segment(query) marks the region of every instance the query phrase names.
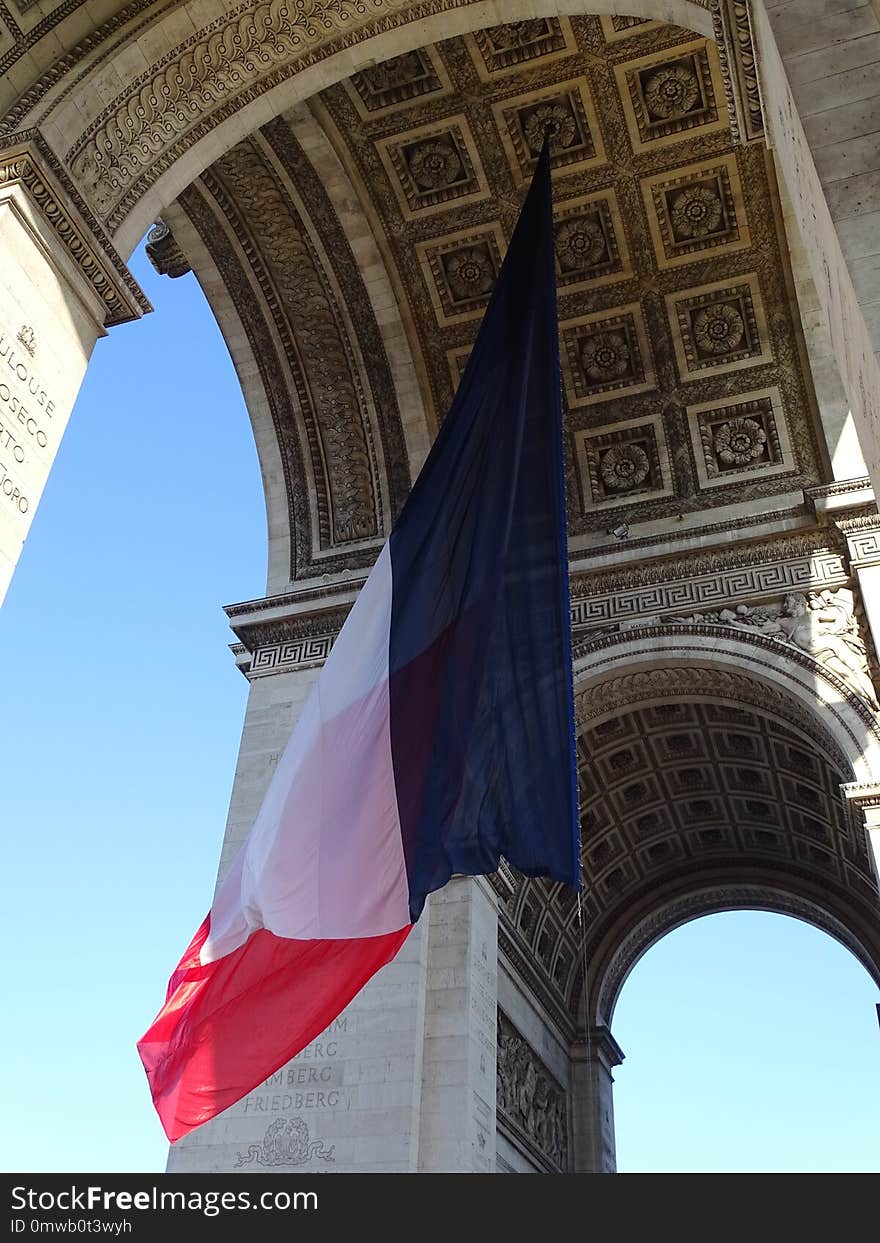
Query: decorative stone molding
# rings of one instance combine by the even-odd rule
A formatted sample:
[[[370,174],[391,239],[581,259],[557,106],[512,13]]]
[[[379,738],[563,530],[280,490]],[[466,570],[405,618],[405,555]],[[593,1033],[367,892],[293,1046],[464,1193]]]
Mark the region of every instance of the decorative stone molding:
[[[572,1044],[572,1058],[581,1061],[597,1061],[608,1073],[625,1060],[625,1055],[607,1026],[601,1025],[588,1027],[589,1037],[582,1035]]]
[[[880,808],[880,783],[869,783],[865,784],[849,783],[842,787],[843,794],[850,804],[861,809],[874,808]]]
[[[743,552],[671,562],[602,575],[572,574],[570,614],[574,637],[580,648],[612,633],[623,623],[654,623],[659,617],[680,618],[686,608],[702,612],[757,601],[773,601],[790,592],[818,592],[847,585],[849,577],[841,555],[803,537]],[[265,650],[261,674],[299,666],[289,663],[304,640],[329,641],[338,633],[354,598],[366,579],[360,574],[335,583],[306,587],[298,591],[227,606],[231,627],[249,654]],[[775,549],[792,555],[770,559]],[[311,666],[319,657],[311,655],[304,657]],[[289,654],[282,659],[279,652],[288,646]]]
[[[568,993],[552,982],[541,965],[536,962],[533,949],[528,940],[519,933],[502,906],[500,912],[498,935],[499,954],[505,959],[514,975],[538,1002],[567,1039],[574,1039],[576,1033],[575,1018],[569,1003]],[[521,892],[525,879],[516,875],[517,893]],[[574,939],[569,939],[570,950],[574,953]]]
[[[705,558],[591,577],[573,575],[571,586],[571,615],[574,632],[595,627],[682,612],[685,606],[700,610],[727,602],[766,599],[795,590],[818,590],[846,585],[849,576],[841,554],[828,548],[804,546],[798,551],[796,542],[785,541],[778,546],[780,555],[773,557],[773,546],[739,552],[732,557],[721,554],[711,559],[712,570]]]
[[[181,250],[169,228],[162,220],[158,220],[147,235],[145,249],[147,256],[158,274],[176,278],[180,277],[191,271],[189,261]]]
[[[760,142],[764,137],[764,116],[748,0],[712,0],[709,6],[712,13],[715,38],[727,102],[731,129],[739,143]]]
[[[549,1172],[564,1173],[569,1170],[569,1125],[567,1093],[503,1012],[499,1008],[497,1031],[497,1113],[499,1129]]]
[[[859,517],[837,520],[836,525],[846,539],[850,563],[855,569],[880,564],[880,515],[871,514]]]
[[[873,710],[878,708],[877,696],[870,678],[866,646],[860,635],[855,615],[855,599],[851,590],[842,588],[835,591],[826,590],[816,593],[789,593],[782,604],[754,608],[744,605],[707,614],[700,613],[689,617],[669,619],[670,624],[715,624],[769,635],[781,643],[809,653],[826,669],[837,673]]]
[[[327,153],[310,145],[309,157],[286,121],[278,120],[232,149],[180,196],[179,205],[199,238],[188,242],[197,254],[199,239],[210,257],[206,288],[237,319],[236,365],[245,372],[246,394],[268,425],[267,439],[274,435],[281,467],[263,471],[277,486],[276,509],[281,505],[281,479],[289,515],[278,524],[293,536],[285,550],[292,580],[369,566],[411,487],[394,361],[386,351],[386,335],[394,333],[394,318],[373,305],[362,268],[362,251],[353,247],[330,196],[343,194],[354,204],[357,196],[343,184],[326,187],[316,166]]]
[[[254,652],[247,676],[250,681],[266,675],[310,668],[322,665],[328,656],[335,638],[335,635],[325,635],[256,648]]]
[[[281,605],[274,609],[274,616],[260,617],[259,610],[246,614],[246,620],[237,621],[232,605],[226,610],[231,619],[231,628],[251,656],[252,664],[256,665],[258,653],[262,653],[260,661],[263,674],[299,667],[301,661],[308,667],[325,659],[346,618],[350,605],[307,613],[287,613]],[[267,611],[280,598],[266,599]]]
[[[813,678],[822,677],[878,740],[880,733],[876,711],[838,674],[798,647],[786,645],[784,657],[810,674]],[[600,709],[592,705],[593,714],[608,710],[608,706],[635,702],[646,693],[637,675],[625,675],[600,684],[597,688],[605,702],[605,707]],[[719,631],[726,627],[702,623],[659,624],[639,626],[637,633],[640,640],[669,638],[679,632],[695,638],[718,639]],[[632,641],[634,632],[628,629],[622,633],[598,636],[594,639],[588,638],[574,647],[574,662],[582,661],[604,648]],[[774,657],[764,662],[771,668],[778,657],[781,645],[775,638],[759,632],[728,627],[731,636]],[[658,681],[657,693],[673,696],[698,693],[695,684],[687,691],[676,670],[656,670]],[[735,675],[717,669],[711,674],[720,686]],[[767,686],[764,696],[768,706],[777,697],[785,704],[786,698]],[[579,721],[582,702],[576,693]],[[660,684],[666,679],[668,689],[660,690]],[[626,697],[628,686],[635,698]],[[696,670],[698,677],[706,671]]]
[[[88,127],[67,154],[77,174],[90,189],[93,201],[114,229],[123,220],[138,197],[192,144],[237,110],[313,63],[380,33],[437,13],[464,7],[469,0],[314,0],[297,5],[294,13],[280,0],[255,5],[246,2],[208,23],[127,84]],[[739,141],[751,141],[760,135],[761,114],[746,0],[707,0],[701,6],[712,12],[723,82],[733,129]],[[144,14],[143,0],[136,0],[93,29],[47,69],[25,93],[1,124],[11,134],[59,81],[70,78],[65,95],[89,75],[77,70],[124,28],[131,40],[157,22],[153,14]],[[0,61],[2,71],[27,52],[31,45],[79,6],[78,0],[64,0],[43,20],[22,36]],[[528,40],[520,51],[510,48],[490,50],[484,69],[513,58],[510,68],[517,68],[517,56],[530,56]],[[549,34],[530,43],[545,53],[551,27],[564,27],[564,19],[539,19]],[[618,28],[623,36],[659,25],[633,18],[633,26]],[[602,18],[604,23],[628,20]],[[737,113],[745,108],[745,122]]]
[[[817,512],[825,503],[836,502],[846,502],[847,506],[854,507],[862,506],[873,501],[873,489],[869,476],[863,476],[852,479],[838,480],[831,483],[805,489],[805,496],[813,505]],[[867,497],[868,492],[872,495]]]
[[[264,296],[286,350],[308,434],[312,474],[322,480],[328,501],[321,532],[322,547],[380,536],[384,524],[367,411],[370,394],[369,376],[359,362],[327,268],[327,259],[314,245],[307,226],[259,143],[247,140],[226,154],[202,180],[215,199],[223,203],[227,215],[244,201],[251,207],[249,259],[262,283]]]
[[[55,234],[104,308],[103,324],[108,327],[140,317],[152,307],[124,265],[98,223],[81,200],[61,167],[36,134],[31,133],[20,140],[0,146],[0,194],[14,187],[20,187],[40,218]]]
[[[113,35],[127,27],[127,38],[133,38],[156,21],[156,5],[144,0],[132,0],[102,23],[91,30],[68,51],[52,63],[0,121],[0,136],[16,133],[23,122],[52,88],[84,65],[92,69],[91,59],[104,45],[105,53]],[[31,49],[40,38],[77,9],[82,7],[82,0],[61,0],[42,20],[21,35],[12,48],[0,57],[0,73],[4,72]],[[77,78],[59,93],[62,98],[72,90]],[[143,19],[135,25],[131,25],[139,15]]]

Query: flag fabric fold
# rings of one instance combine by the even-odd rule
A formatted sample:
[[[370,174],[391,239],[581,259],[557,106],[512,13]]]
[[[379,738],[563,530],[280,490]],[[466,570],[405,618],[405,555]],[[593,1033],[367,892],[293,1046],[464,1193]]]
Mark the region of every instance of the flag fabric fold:
[[[454,874],[480,875],[496,871],[502,857],[523,873],[578,885],[578,830],[560,391],[549,154],[546,144],[456,396],[417,481],[313,688],[270,783],[252,830],[217,889],[212,908],[170,980],[165,1005],[138,1045],[158,1114],[172,1142],[242,1098],[313,1039],[399,949],[432,893]]]

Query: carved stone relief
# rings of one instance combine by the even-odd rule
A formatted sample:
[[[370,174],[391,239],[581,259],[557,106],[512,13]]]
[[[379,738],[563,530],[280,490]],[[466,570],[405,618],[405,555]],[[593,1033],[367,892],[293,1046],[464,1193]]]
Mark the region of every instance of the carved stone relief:
[[[853,592],[845,588],[808,593],[789,593],[781,604],[770,604],[752,607],[743,604],[711,613],[669,619],[671,624],[716,624],[759,632],[807,653],[842,679],[871,707],[878,707],[877,695],[870,678],[866,645],[860,634],[856,618]]]
[[[499,1009],[497,1032],[497,1110],[501,1127],[507,1126],[520,1141],[526,1141],[527,1148],[537,1149],[556,1172],[567,1172],[569,1167],[568,1104],[566,1092],[503,1012]]]
[[[709,372],[716,374],[772,362],[772,348],[768,337],[766,319],[757,275],[750,274],[737,281],[726,280],[668,295],[666,301],[670,323],[677,324],[678,332],[673,335],[679,374],[682,381],[695,379]]]

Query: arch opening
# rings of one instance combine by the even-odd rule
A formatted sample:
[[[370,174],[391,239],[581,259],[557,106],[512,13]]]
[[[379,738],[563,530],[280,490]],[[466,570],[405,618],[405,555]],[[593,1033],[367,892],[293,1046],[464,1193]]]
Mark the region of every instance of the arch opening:
[[[615,1113],[619,1170],[660,1172],[765,1171],[788,1172],[874,1172],[880,1155],[874,1121],[880,1097],[876,1068],[876,983],[837,941],[799,919],[745,909],[698,918],[664,936],[644,956],[622,989],[615,1022],[616,1035],[626,1052],[626,1062],[615,1072]]]

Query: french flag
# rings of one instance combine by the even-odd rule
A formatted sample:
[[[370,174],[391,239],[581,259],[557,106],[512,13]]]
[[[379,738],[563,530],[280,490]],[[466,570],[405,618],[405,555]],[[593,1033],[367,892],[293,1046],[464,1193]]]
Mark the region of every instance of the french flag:
[[[579,886],[578,830],[558,342],[549,156],[546,144],[454,402],[408,500],[337,639],[282,755],[249,836],[217,889],[212,907],[170,979],[165,1005],[138,1045],[161,1123],[172,1142],[235,1103],[294,1056],[332,1021],[379,969],[393,958],[421,913],[427,897],[456,874],[491,874],[503,857],[521,872]]]

